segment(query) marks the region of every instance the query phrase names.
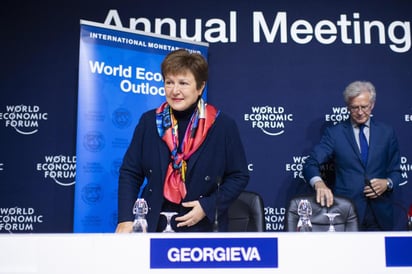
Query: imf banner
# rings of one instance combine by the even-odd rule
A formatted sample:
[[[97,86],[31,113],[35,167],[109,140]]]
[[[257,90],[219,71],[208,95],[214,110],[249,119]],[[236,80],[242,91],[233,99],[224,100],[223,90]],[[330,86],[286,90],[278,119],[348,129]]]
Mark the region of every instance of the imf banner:
[[[74,219],[74,232],[113,232],[117,222],[117,189],[118,169],[131,138],[135,126],[142,113],[152,108],[158,107],[164,100],[164,92],[162,76],[160,72],[160,64],[167,53],[178,48],[183,48],[200,53],[207,57],[207,44],[187,42],[179,39],[172,39],[161,36],[148,35],[142,32],[132,31],[85,21],[81,22],[78,100],[77,157],[77,168],[75,194]]]

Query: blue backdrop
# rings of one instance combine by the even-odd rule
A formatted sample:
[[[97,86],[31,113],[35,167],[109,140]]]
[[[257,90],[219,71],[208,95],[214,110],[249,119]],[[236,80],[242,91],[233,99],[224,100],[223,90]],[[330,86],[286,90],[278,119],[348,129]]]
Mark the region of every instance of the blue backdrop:
[[[25,3],[10,3],[0,13],[2,33],[0,99],[0,232],[72,232],[76,168],[77,97],[79,65],[79,25],[81,19],[202,41],[209,43],[208,58],[210,65],[210,79],[208,87],[208,101],[233,117],[238,123],[246,149],[251,177],[248,189],[259,192],[265,200],[267,231],[282,231],[284,226],[285,208],[291,196],[310,190],[301,178],[302,163],[312,147],[317,142],[324,127],[348,118],[341,94],[346,85],[355,80],[369,80],[376,85],[378,96],[373,115],[378,119],[393,125],[399,137],[402,159],[403,179],[397,198],[397,229],[404,229],[405,210],[412,202],[412,190],[408,178],[411,174],[412,79],[411,26],[412,4],[408,1],[346,1],[342,2],[293,0],[289,1],[181,1],[165,6],[164,1],[102,1],[90,0],[55,3],[40,1]],[[325,172],[329,172],[331,167],[325,166]],[[110,172],[98,168],[96,172]]]

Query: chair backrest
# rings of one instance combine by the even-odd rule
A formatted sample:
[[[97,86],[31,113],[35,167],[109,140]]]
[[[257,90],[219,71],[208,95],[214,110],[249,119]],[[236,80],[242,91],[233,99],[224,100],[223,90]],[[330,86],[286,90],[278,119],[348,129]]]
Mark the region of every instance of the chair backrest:
[[[265,231],[265,224],[264,207],[263,200],[259,194],[254,192],[248,191],[243,191],[235,201],[231,205],[228,210],[228,232],[261,232]]]
[[[342,197],[334,196],[334,202],[332,206],[328,208],[322,206],[316,202],[316,195],[308,195],[306,196],[301,196],[293,198],[290,202],[287,214],[286,231],[297,231],[297,225],[299,220],[299,216],[297,210],[300,200],[305,199],[311,203],[312,209],[312,215],[310,218],[312,225],[312,231],[327,231],[329,227],[329,218],[323,214],[327,212],[338,213],[341,215],[335,217],[334,222],[335,231],[358,231],[358,220],[355,208],[352,202],[348,199]]]

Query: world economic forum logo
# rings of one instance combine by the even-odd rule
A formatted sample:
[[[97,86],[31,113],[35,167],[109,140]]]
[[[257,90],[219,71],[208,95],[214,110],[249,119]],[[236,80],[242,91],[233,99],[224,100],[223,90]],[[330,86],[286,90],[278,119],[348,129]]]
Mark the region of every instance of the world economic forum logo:
[[[325,121],[327,122],[331,122],[334,124],[336,124],[344,121],[350,118],[350,113],[346,106],[333,106],[332,108],[332,112],[330,113],[326,113],[325,116]]]
[[[285,131],[285,124],[293,121],[293,114],[286,113],[285,108],[281,106],[251,106],[251,113],[244,113],[244,121],[251,123],[252,128],[257,128],[261,130],[264,134],[272,136],[277,136],[283,134]]]
[[[401,156],[401,164],[400,166],[401,170],[402,182],[398,185],[402,186],[407,184],[408,182],[408,174],[411,170],[412,172],[412,164],[409,162],[407,157],[405,156]]]
[[[34,134],[38,132],[39,124],[40,121],[48,120],[48,113],[42,113],[39,106],[33,105],[6,105],[6,111],[2,113],[0,111],[0,120],[5,120],[5,127],[10,127],[14,128],[17,133],[24,135],[30,135]]]
[[[0,207],[0,233],[6,231],[10,233],[19,232],[31,232],[35,231],[35,225],[43,223],[44,219],[42,214],[37,214],[35,208],[31,207],[20,207],[17,206],[13,207]]]
[[[76,170],[76,156],[70,155],[46,155],[43,162],[36,163],[36,169],[44,174],[44,178],[50,178],[57,184],[63,186],[70,186],[75,184]]]
[[[152,238],[150,244],[150,267],[153,268],[216,268],[278,268],[278,247],[277,238],[181,238],[172,239],[168,238]]]

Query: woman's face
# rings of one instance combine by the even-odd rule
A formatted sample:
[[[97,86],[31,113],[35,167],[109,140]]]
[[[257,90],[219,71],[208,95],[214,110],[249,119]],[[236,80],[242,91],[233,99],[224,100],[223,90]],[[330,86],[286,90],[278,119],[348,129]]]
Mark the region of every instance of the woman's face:
[[[194,104],[202,93],[205,83],[203,83],[199,90],[196,87],[196,81],[193,74],[188,70],[183,73],[173,75],[169,74],[165,76],[164,83],[166,98],[167,102],[173,110],[179,111],[183,111],[187,109]]]

